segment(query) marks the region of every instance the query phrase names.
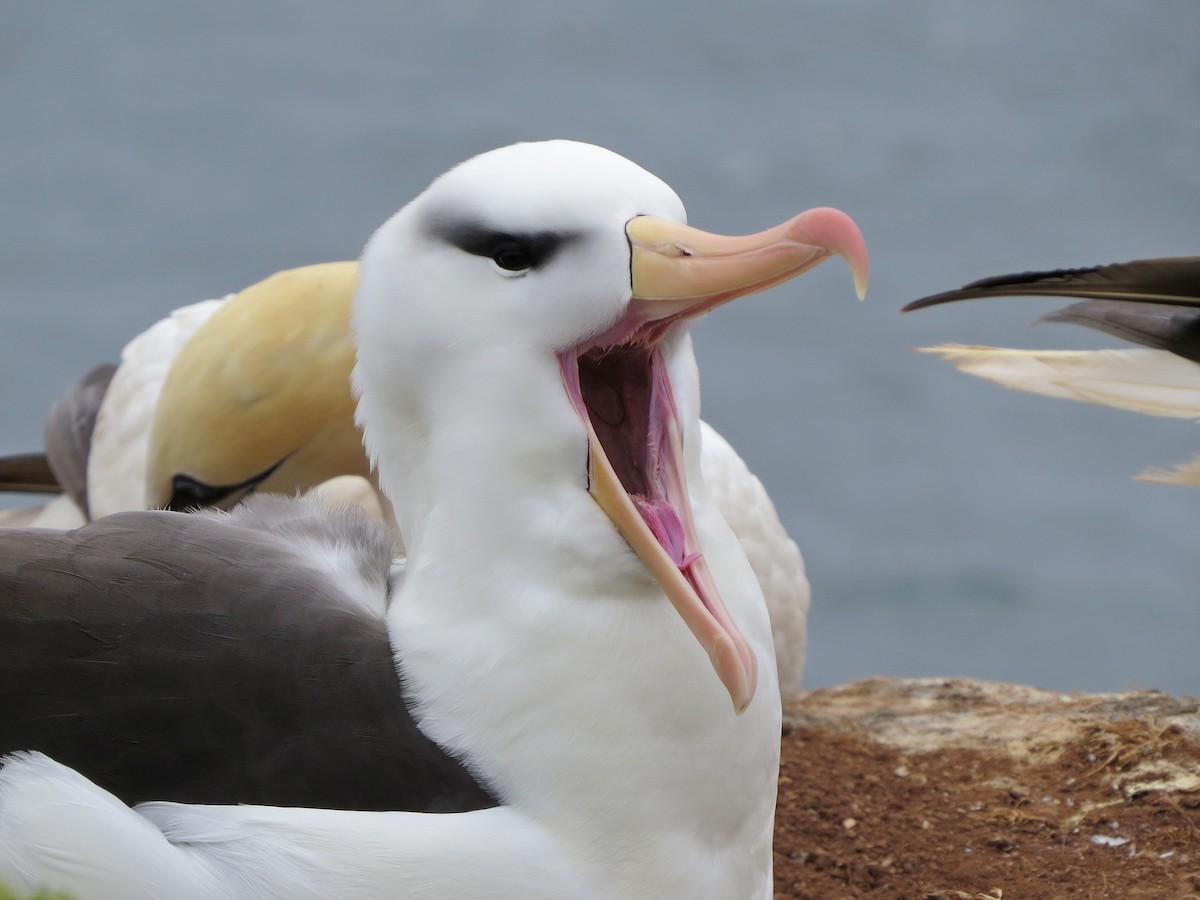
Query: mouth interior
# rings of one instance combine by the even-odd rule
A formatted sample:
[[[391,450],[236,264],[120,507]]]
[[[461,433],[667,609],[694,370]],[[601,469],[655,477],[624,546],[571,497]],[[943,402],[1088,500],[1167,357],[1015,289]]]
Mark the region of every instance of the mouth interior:
[[[578,355],[580,397],[600,446],[637,511],[673,563],[693,582],[691,568],[701,555],[692,524],[679,444],[678,418],[664,362],[654,343],[639,343],[591,349]]]

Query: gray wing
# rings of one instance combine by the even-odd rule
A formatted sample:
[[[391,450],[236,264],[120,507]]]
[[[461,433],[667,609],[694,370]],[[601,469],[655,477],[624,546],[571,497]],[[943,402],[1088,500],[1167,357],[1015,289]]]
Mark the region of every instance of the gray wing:
[[[45,425],[44,444],[48,462],[62,488],[83,512],[86,518],[90,518],[87,494],[87,474],[92,438],[100,408],[109,385],[117,369],[117,364],[105,363],[92,369],[62,393],[52,406]]]
[[[1196,297],[1196,307],[1117,300],[1095,300],[1074,304],[1042,317],[1039,321],[1073,323],[1096,329],[1131,342],[1166,351],[1196,362],[1200,362],[1200,297]]]
[[[17,530],[0,535],[0,752],[37,749],[74,768],[128,803],[163,800],[376,810],[457,811],[494,806],[497,800],[458,763],[420,732],[407,708],[382,618],[342,594],[337,584],[317,572],[290,543],[259,527],[242,527],[237,521],[151,510],[110,516],[72,532]],[[391,554],[384,549],[376,563],[386,581]],[[391,546],[382,532],[374,546]]]
[[[0,491],[27,493],[67,493],[80,509],[88,516],[86,475],[92,437],[100,407],[109,384],[117,368],[116,364],[106,363],[94,368],[65,390],[52,406],[45,427],[44,440],[45,452],[16,455],[0,458]]]

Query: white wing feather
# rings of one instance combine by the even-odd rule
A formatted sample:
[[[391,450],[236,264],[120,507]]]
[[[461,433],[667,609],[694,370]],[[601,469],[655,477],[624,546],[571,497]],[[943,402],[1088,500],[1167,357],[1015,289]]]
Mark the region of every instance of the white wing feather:
[[[145,481],[150,428],[165,378],[180,348],[225,300],[208,300],[177,309],[131,340],[123,350],[121,363],[109,386],[96,422],[88,467],[89,503],[93,519],[120,511],[147,508]]]
[[[1155,483],[1200,486],[1200,456],[1196,456],[1190,462],[1177,464],[1169,468],[1162,468],[1156,467],[1148,469],[1136,476],[1137,480]]]
[[[763,591],[772,627],[781,694],[785,703],[799,695],[806,653],[806,623],[811,601],[811,591],[800,551],[785,529],[765,488],[729,443],[709,425],[702,421],[701,469],[712,498],[741,545]]]
[[[1072,351],[1025,350],[951,344],[920,348],[918,352],[936,354],[962,371],[1013,389],[1055,397],[1079,400],[1152,415],[1200,419],[1200,365],[1165,351],[1146,348]]]
[[[85,524],[86,520],[81,510],[67,494],[61,494],[39,506],[0,510],[0,528],[26,528],[35,527],[67,530],[76,528]]]
[[[1200,364],[1163,350],[1145,348],[1086,351],[1043,351],[946,344],[917,350],[939,356],[962,371],[1012,389],[1099,404],[1151,415],[1200,420]],[[1150,468],[1137,475],[1138,480],[1157,483],[1200,486],[1200,455],[1192,460],[1169,468]]]

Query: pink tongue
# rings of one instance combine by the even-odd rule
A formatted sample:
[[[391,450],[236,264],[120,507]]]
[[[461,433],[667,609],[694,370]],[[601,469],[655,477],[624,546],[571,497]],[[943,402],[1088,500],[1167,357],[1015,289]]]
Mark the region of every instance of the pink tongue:
[[[631,498],[640,514],[673,563],[682,570],[688,569],[701,555],[697,550],[685,555],[685,537],[683,525],[675,509],[666,500],[650,500],[638,494]]]

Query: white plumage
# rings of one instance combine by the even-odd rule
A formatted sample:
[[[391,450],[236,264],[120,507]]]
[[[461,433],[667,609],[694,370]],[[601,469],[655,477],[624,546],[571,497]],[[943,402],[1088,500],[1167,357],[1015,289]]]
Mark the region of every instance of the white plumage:
[[[152,508],[152,504],[146,494],[145,476],[151,425],[158,410],[158,401],[165,378],[178,351],[224,301],[213,299],[178,308],[130,341],[122,351],[121,362],[106,393],[97,418],[88,466],[88,496],[91,515],[96,518],[120,511]]]
[[[799,697],[806,655],[807,637],[807,617],[811,604],[811,590],[800,550],[787,533],[765,488],[737,453],[721,435],[702,421],[701,426],[702,448],[700,465],[713,502],[725,518],[738,540],[763,591],[772,627],[780,688],[785,705]]]
[[[962,371],[1015,390],[1109,406],[1146,414],[1200,420],[1200,365],[1164,351],[1143,348],[1094,350],[1033,350],[945,344],[921,349],[925,353],[934,354]]]
[[[738,247],[789,242],[785,269],[770,254],[722,257],[688,245],[681,203],[663,182],[609,151],[565,141],[505,147],[453,169],[376,233],[365,253],[357,303],[359,417],[384,490],[393,500],[410,556],[402,591],[387,609],[388,630],[422,730],[465,761],[503,801],[499,809],[440,815],[150,803],[132,812],[78,775],[38,755],[13,759],[0,773],[0,876],[25,889],[44,884],[88,897],[592,897],[769,898],[780,714],[770,626],[761,592],[743,552],[714,505],[700,472],[698,379],[686,326],[666,324],[712,306],[704,297],[648,300],[636,258],[650,253],[672,272],[696,255],[709,290],[724,290],[721,272],[753,272],[737,294],[802,271],[835,251],[848,257],[861,284],[865,279],[865,247],[846,217],[819,209],[753,239],[718,239]],[[651,475],[685,479],[688,496],[677,499],[682,552],[698,537],[703,559],[672,551],[671,488],[646,487],[646,523],[617,521],[595,480],[601,452],[570,396],[570,360],[586,354],[599,334],[625,334],[649,363],[659,398],[650,403],[652,425],[661,416],[671,444],[648,455]],[[661,247],[635,252],[632,297],[629,231],[638,221],[679,236]],[[740,661],[700,642],[712,635],[746,650]],[[656,560],[677,558],[675,581],[650,576]],[[503,241],[514,235],[527,263],[514,270]]]

